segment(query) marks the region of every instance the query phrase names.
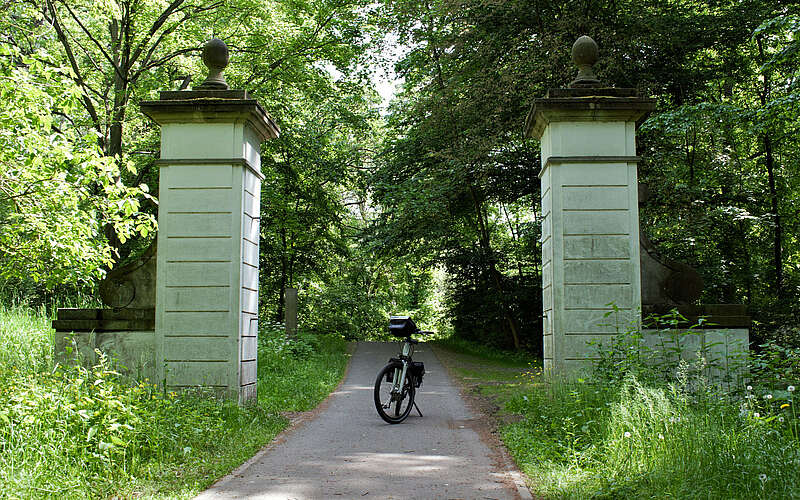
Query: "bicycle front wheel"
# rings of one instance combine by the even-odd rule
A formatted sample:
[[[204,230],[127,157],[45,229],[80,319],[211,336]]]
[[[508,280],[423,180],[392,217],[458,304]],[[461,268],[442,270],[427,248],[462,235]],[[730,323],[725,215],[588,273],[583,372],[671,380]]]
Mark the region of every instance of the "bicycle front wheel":
[[[415,390],[410,371],[407,371],[405,379],[402,384],[399,392],[394,391],[393,380],[402,374],[402,363],[389,363],[379,373],[374,385],[374,402],[378,413],[383,420],[391,424],[400,423],[406,419],[412,409],[415,396]]]

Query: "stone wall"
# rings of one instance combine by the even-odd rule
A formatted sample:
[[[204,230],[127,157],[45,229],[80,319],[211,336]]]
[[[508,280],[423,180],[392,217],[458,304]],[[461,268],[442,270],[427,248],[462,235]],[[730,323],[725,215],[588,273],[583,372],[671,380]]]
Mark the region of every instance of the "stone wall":
[[[74,362],[76,358],[87,368],[94,366],[99,362],[98,350],[106,356],[112,367],[122,375],[135,380],[147,380],[152,383],[156,383],[158,376],[158,370],[156,364],[156,351],[155,332],[151,330],[140,331],[132,330],[130,331],[102,331],[96,332],[78,331],[74,332],[56,331],[54,338],[54,354],[57,362],[69,364]]]

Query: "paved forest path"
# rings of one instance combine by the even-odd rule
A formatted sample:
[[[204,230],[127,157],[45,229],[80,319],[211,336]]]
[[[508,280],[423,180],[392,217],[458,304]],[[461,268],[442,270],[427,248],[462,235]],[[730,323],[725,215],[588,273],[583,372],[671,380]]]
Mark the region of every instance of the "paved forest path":
[[[383,422],[375,410],[372,397],[374,380],[379,370],[398,349],[398,343],[364,343],[358,343],[344,382],[309,420],[298,425],[233,473],[196,498],[204,500],[215,500],[239,498],[280,499],[380,498],[385,499],[509,499],[520,498],[513,481],[497,457],[473,429],[475,418],[460,396],[458,390],[430,348],[423,343],[418,346],[413,359],[425,362],[426,372],[423,385],[417,393],[417,401],[425,418],[420,418],[415,410],[402,425],[390,425]]]

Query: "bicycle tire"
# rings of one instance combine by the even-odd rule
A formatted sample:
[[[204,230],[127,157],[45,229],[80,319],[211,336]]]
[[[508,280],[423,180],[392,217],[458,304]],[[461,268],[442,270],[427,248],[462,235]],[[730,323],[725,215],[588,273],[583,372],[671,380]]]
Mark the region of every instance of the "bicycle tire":
[[[391,374],[396,369],[402,370],[402,363],[389,363],[380,371],[375,382],[374,391],[374,401],[376,409],[380,417],[386,422],[392,424],[397,424],[403,422],[408,416],[413,408],[415,396],[415,389],[410,371],[407,372],[405,380],[403,384],[400,398],[392,402],[391,397],[392,382],[387,380],[387,374]]]

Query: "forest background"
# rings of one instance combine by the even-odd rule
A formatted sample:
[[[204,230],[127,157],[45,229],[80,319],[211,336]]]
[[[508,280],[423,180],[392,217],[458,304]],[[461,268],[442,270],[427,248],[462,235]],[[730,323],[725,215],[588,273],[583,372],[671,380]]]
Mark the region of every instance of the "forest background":
[[[159,129],[139,112],[138,103],[205,77],[198,55],[204,41],[217,35],[231,48],[231,63],[225,74],[232,88],[248,89],[281,125],[282,137],[263,145],[260,305],[263,319],[282,320],[284,287],[299,287],[303,329],[310,332],[336,332],[348,339],[380,338],[390,313],[409,313],[425,327],[499,347],[541,352],[539,144],[522,136],[523,122],[532,101],[575,77],[569,49],[579,35],[590,34],[600,46],[599,78],[612,86],[636,88],[657,100],[657,109],[639,129],[640,178],[651,194],[641,213],[643,228],[662,254],[697,268],[706,282],[702,303],[747,303],[754,320],[752,340],[800,347],[800,80],[800,7],[793,1],[663,1],[401,0],[380,2],[353,0],[0,0],[0,292],[3,302],[47,306],[88,305],[106,269],[137,257],[153,239],[157,209]],[[387,108],[375,92],[374,73],[395,73],[402,83]]]

